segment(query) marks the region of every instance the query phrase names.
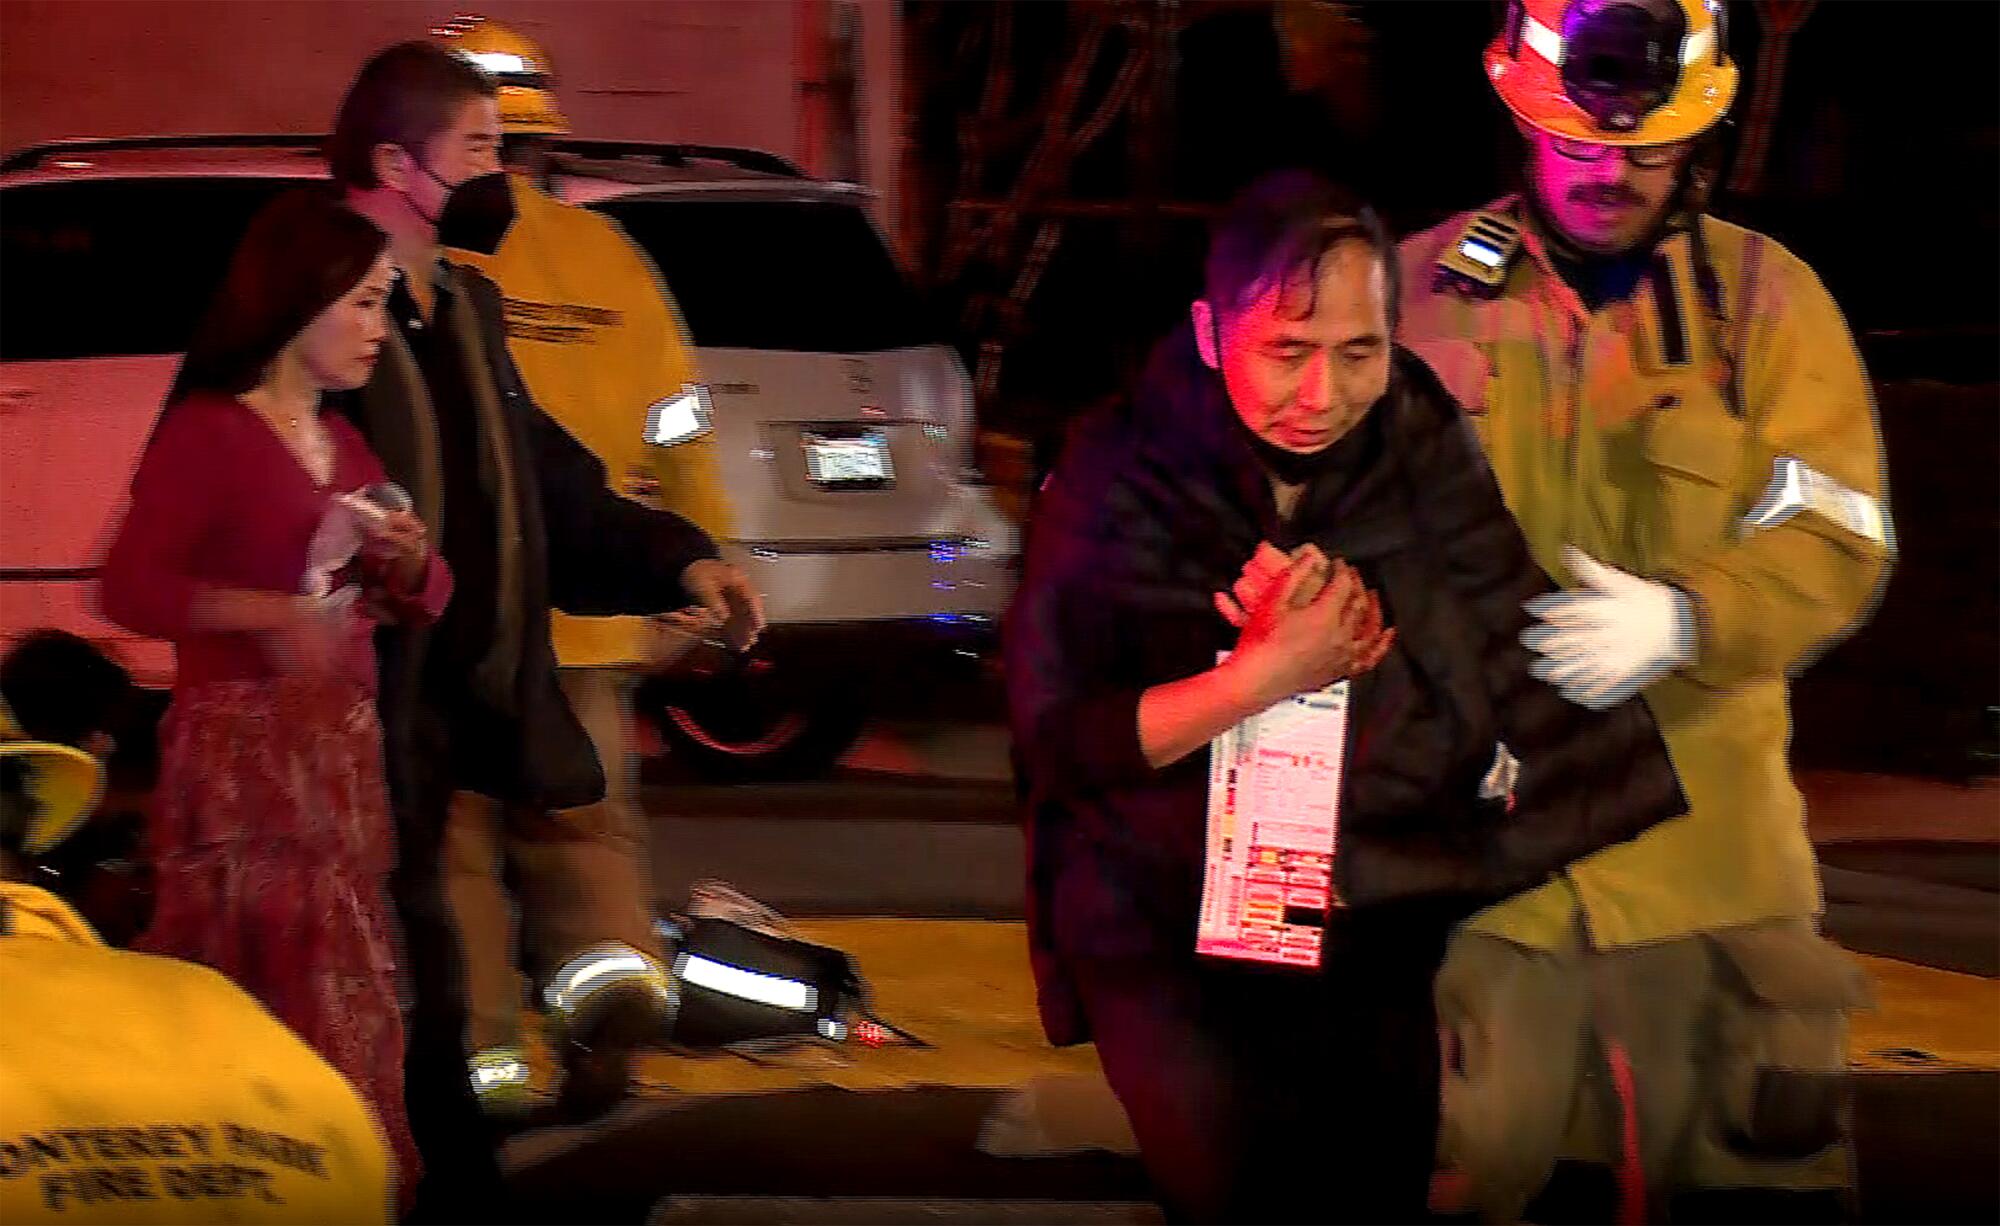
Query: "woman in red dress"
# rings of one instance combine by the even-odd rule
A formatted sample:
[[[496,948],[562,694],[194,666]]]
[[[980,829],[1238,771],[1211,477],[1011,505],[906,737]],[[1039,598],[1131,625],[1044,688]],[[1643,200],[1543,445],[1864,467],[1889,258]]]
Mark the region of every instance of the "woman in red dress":
[[[279,198],[251,223],[193,343],[133,478],[129,508],[104,564],[100,591],[105,615],[136,632],[173,641],[178,664],[151,827],[159,868],[159,909],[142,948],[210,965],[239,983],[342,1071],[371,1103],[399,1159],[402,1188],[413,1187],[419,1170],[404,1111],[396,940],[385,890],[396,850],[386,791],[372,632],[378,620],[435,620],[450,592],[449,573],[360,435],[324,398],[367,382],[383,341],[392,270],[383,233],[325,193],[310,188]]]

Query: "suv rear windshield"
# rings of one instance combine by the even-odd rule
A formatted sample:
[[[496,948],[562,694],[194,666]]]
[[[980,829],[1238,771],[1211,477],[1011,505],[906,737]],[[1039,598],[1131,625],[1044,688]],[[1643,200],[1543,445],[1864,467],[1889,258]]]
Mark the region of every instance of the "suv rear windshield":
[[[615,219],[651,255],[677,303],[695,343],[707,347],[850,353],[876,351],[935,342],[939,335],[862,210],[848,204],[821,201],[695,200],[650,197],[612,199],[593,206]]]
[[[218,177],[111,179],[20,185],[0,194],[0,360],[11,361],[177,353],[183,351],[250,217],[276,192],[299,183],[296,179]]]

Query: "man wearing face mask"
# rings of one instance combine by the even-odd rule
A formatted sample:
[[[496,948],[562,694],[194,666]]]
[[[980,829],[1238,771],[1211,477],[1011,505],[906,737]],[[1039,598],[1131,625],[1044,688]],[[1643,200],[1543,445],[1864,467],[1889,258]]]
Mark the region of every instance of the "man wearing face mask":
[[[452,607],[430,632],[385,631],[380,647],[382,707],[391,790],[399,822],[399,864],[393,881],[416,996],[406,1060],[410,1122],[427,1164],[416,1213],[477,1221],[498,1211],[495,1163],[466,1070],[462,966],[440,883],[443,832],[455,793],[474,792],[495,802],[544,810],[578,808],[602,800],[606,781],[595,752],[558,686],[549,632],[550,606],[585,614],[652,613],[698,605],[729,642],[745,647],[762,625],[759,604],[740,572],[719,560],[707,535],[681,517],[646,508],[610,492],[601,462],[535,405],[508,356],[500,293],[482,274],[443,259],[443,247],[492,252],[511,222],[513,200],[498,161],[500,130],[496,84],[471,64],[427,39],[390,47],[365,64],[342,102],[328,150],[333,175],[352,207],[384,228],[401,277],[388,305],[392,325],[373,379],[355,398],[350,410],[394,481],[406,488],[459,582]],[[599,974],[639,1005],[665,1003],[661,970],[636,955]],[[563,1035],[586,1047],[592,1035]]]
[[[1815,931],[1822,900],[1800,796],[1787,770],[1787,678],[1853,629],[1873,605],[1891,556],[1882,455],[1867,381],[1839,309],[1808,267],[1769,239],[1703,215],[1716,131],[1738,87],[1720,6],[1706,0],[1514,0],[1484,66],[1527,144],[1526,191],[1406,240],[1406,343],[1430,363],[1467,412],[1537,560],[1570,589],[1533,607],[1537,674],[1592,709],[1641,693],[1659,721],[1691,802],[1690,816],[1572,867],[1560,880],[1481,915],[1455,942],[1439,981],[1440,1012],[1465,1050],[1446,1083],[1442,1157],[1465,1175],[1480,1210],[1513,1221],[1562,1158],[1615,1168],[1628,1212],[1684,1212],[1712,1220],[1833,1219],[1848,1178],[1844,1136],[1845,1011],[1861,998],[1855,969]]]
[[[1057,1044],[1093,1039],[1173,1220],[1406,1222],[1422,1219],[1436,1132],[1438,1056],[1430,986],[1451,926],[1483,904],[1535,885],[1573,859],[1633,836],[1685,807],[1656,729],[1637,701],[1596,712],[1573,706],[1529,674],[1521,602],[1548,591],[1450,399],[1420,360],[1393,346],[1394,249],[1373,213],[1349,194],[1294,171],[1254,184],[1219,223],[1190,321],[1162,343],[1129,404],[1086,419],[1042,492],[1005,641],[1011,722],[1030,810],[1030,938],[1045,1029]],[[1308,803],[1335,808],[1331,845],[1286,844],[1307,859],[1259,851],[1249,893],[1285,910],[1256,930],[1297,956],[1243,960],[1197,941],[1216,788],[1237,796],[1237,767],[1211,768],[1211,740],[1253,716],[1310,720],[1344,692],[1347,725],[1313,753],[1315,777],[1292,776],[1277,810],[1250,803],[1234,829],[1252,845],[1261,826],[1292,832]],[[1238,582],[1251,558],[1276,559],[1275,583]]]
[[[727,515],[706,396],[671,299],[646,254],[608,217],[553,196],[550,139],[570,130],[552,92],[553,70],[541,46],[501,23],[467,15],[431,32],[443,47],[488,71],[500,84],[501,154],[518,214],[494,253],[453,253],[494,280],[504,295],[509,350],[536,401],[601,460],[615,491],[664,505],[715,535],[727,531]],[[558,812],[503,811],[486,798],[461,792],[447,832],[447,887],[467,961],[472,1055],[482,1101],[500,1112],[516,1107],[525,1088],[514,929],[524,969],[539,982],[589,949],[606,958],[633,949],[658,958],[645,823],[637,801],[632,696],[642,667],[695,640],[641,618],[578,618],[557,612],[551,630],[565,695],[588,732],[607,776],[607,794],[600,804]],[[565,1087],[579,1104],[590,1079],[570,1077]]]

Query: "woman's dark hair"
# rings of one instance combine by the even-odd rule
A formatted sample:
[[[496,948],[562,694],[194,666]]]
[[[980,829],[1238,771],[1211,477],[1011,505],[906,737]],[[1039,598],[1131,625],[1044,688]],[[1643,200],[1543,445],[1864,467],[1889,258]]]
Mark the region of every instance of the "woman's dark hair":
[[[1389,323],[1393,330],[1398,315],[1399,279],[1395,245],[1375,210],[1349,189],[1336,185],[1307,170],[1275,171],[1256,180],[1234,200],[1213,228],[1205,269],[1205,297],[1219,317],[1229,317],[1246,308],[1254,297],[1273,284],[1282,287],[1281,309],[1289,316],[1309,315],[1316,307],[1319,268],[1326,254],[1344,241],[1363,241],[1384,265]]]
[[[380,185],[372,162],[375,148],[384,143],[402,147],[421,159],[431,141],[450,126],[464,102],[475,97],[497,97],[499,87],[495,80],[458,54],[430,40],[413,40],[386,48],[369,59],[356,76],[338,110],[326,153],[334,180],[344,186],[371,190]]]
[[[256,215],[240,240],[223,280],[198,327],[169,397],[169,403],[195,390],[238,395],[257,386],[274,358],[322,312],[360,283],[386,246],[387,236],[372,222],[345,206],[329,187],[318,185],[281,194]]]

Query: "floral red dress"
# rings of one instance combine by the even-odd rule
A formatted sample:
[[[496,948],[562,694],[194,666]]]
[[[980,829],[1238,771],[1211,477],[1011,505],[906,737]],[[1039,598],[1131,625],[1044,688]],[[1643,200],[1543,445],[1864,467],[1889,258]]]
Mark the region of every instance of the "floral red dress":
[[[396,930],[386,888],[395,860],[395,835],[387,798],[372,641],[375,616],[434,620],[450,595],[450,575],[434,554],[417,589],[398,592],[354,562],[355,532],[329,532],[347,512],[339,496],[383,480],[381,467],[357,432],[335,413],[322,415],[332,452],[331,479],[319,484],[256,413],[228,397],[195,396],[169,407],[139,464],[127,513],[105,562],[101,593],[106,615],[133,630],[174,641],[178,676],[162,732],[161,769],[149,831],[159,869],[158,908],[143,949],[212,966],[246,989],[345,1075],[368,1100],[396,1154],[405,1197],[421,1169],[404,1112],[402,1011]],[[288,676],[265,643],[248,633],[200,633],[189,622],[190,605],[205,587],[327,594],[339,641],[332,668]]]

